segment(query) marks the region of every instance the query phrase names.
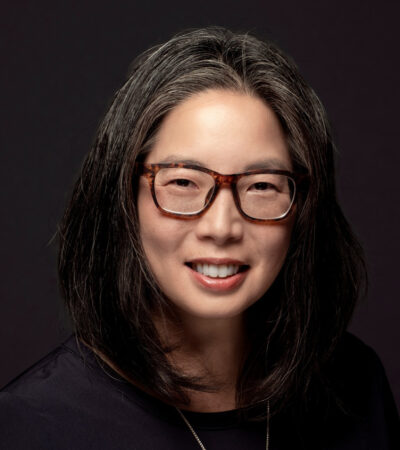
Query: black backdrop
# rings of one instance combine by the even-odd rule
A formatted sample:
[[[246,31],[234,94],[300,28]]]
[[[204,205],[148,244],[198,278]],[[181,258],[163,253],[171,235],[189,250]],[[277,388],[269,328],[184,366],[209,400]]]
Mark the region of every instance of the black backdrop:
[[[273,39],[296,60],[303,74],[325,104],[332,123],[338,149],[338,191],[344,210],[365,248],[370,273],[370,288],[367,300],[358,308],[350,329],[376,350],[384,363],[398,405],[400,405],[400,367],[398,346],[400,341],[400,308],[398,291],[400,243],[398,238],[400,178],[399,119],[399,42],[398,19],[400,10],[398,1],[376,2],[366,0],[330,1],[323,0],[289,1],[168,1],[138,3],[134,1],[13,1],[3,2],[0,15],[1,83],[0,175],[1,225],[0,385],[4,384],[54,347],[70,333],[58,292],[56,269],[56,247],[52,240],[66,200],[99,121],[112,95],[124,78],[131,59],[146,47],[161,42],[183,28],[211,25],[224,25],[239,31],[250,31]]]

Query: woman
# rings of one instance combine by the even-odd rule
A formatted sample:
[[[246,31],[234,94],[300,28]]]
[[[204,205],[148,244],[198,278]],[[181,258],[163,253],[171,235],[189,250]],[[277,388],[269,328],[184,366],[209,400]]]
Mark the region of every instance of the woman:
[[[93,147],[86,160],[60,227],[59,269],[61,289],[77,334],[4,389],[0,399],[2,448],[93,448],[110,449],[269,448],[390,449],[398,443],[398,416],[382,365],[373,350],[345,331],[365,282],[365,270],[362,252],[336,201],[333,156],[334,147],[323,107],[313,91],[304,82],[293,63],[272,44],[220,28],[208,28],[183,33],[137,57],[128,80],[117,93],[99,129]]]

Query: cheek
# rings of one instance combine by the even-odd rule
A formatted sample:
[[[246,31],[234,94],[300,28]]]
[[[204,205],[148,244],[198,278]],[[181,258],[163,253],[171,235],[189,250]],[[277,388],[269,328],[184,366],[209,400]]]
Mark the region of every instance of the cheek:
[[[178,250],[183,237],[181,230],[171,227],[169,223],[165,223],[157,217],[156,220],[148,221],[143,221],[140,225],[140,233],[144,250],[150,261],[156,258],[167,258],[175,254]]]
[[[145,253],[154,272],[157,272],[157,266],[165,266],[167,259],[175,254],[183,240],[185,232],[183,225],[186,224],[182,221],[174,220],[163,215],[157,208],[152,200],[151,193],[147,190],[141,190],[138,195],[138,206],[140,235]]]
[[[257,246],[260,258],[264,266],[268,267],[276,276],[283,264],[290,244],[292,228],[292,223],[287,223],[283,224],[274,224],[258,236],[257,240],[261,245]]]

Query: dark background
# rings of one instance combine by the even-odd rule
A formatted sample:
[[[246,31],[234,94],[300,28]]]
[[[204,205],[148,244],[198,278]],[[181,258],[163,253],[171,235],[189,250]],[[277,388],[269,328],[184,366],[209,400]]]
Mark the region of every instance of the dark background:
[[[96,127],[114,92],[124,79],[130,62],[141,51],[168,38],[184,28],[211,25],[221,25],[271,38],[295,59],[305,77],[323,101],[331,120],[337,145],[338,191],[345,212],[365,248],[370,276],[369,296],[356,311],[350,330],[375,349],[383,362],[397,402],[400,407],[400,362],[398,357],[400,337],[400,308],[398,291],[400,243],[398,238],[400,181],[399,116],[400,95],[398,86],[400,77],[399,59],[398,2],[346,1],[262,1],[248,0],[244,2],[203,0],[196,2],[159,1],[139,3],[132,1],[2,2],[0,17],[1,78],[0,181],[1,232],[0,385],[4,384],[53,348],[70,333],[58,291],[56,268],[56,244],[52,241],[67,198],[95,132]]]

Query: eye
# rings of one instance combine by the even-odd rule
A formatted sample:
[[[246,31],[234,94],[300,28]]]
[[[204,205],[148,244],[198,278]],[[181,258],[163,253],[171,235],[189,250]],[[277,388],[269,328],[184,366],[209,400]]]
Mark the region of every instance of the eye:
[[[190,180],[182,178],[177,178],[179,179],[174,179],[169,182],[169,184],[176,186],[183,187],[195,187],[196,185],[195,183]]]
[[[172,181],[174,182],[172,183],[175,183],[180,186],[188,186],[190,183],[190,181],[186,179],[177,179]]]
[[[273,184],[266,182],[259,182],[255,183],[250,187],[258,191],[264,191],[272,189],[276,190],[276,186],[273,185]]]

